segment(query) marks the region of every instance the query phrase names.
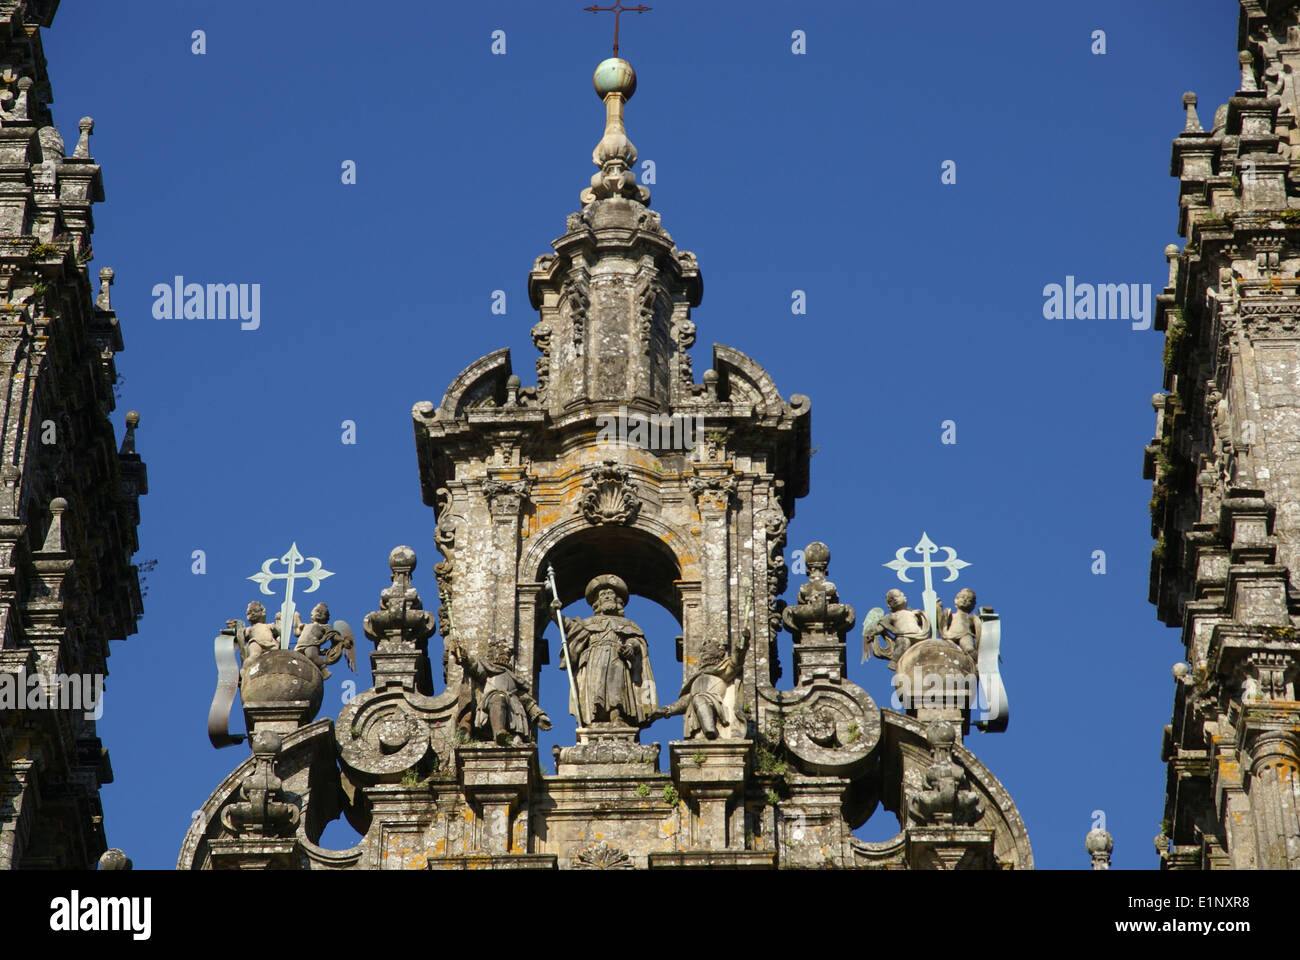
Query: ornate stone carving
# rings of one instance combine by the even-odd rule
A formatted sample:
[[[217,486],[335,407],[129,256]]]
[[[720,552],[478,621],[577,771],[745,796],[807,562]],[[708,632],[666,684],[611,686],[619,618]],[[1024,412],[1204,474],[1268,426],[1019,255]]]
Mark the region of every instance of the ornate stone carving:
[[[923,777],[928,789],[919,791],[908,800],[908,811],[913,819],[922,824],[973,824],[983,816],[985,804],[977,792],[963,788],[966,781],[965,770],[951,758],[956,739],[956,730],[948,721],[939,720],[931,723],[926,729],[926,736],[931,746],[932,760]]]
[[[635,298],[637,313],[639,342],[643,350],[648,352],[650,348],[656,307],[661,291],[661,287],[657,280],[652,257],[642,257],[642,274],[635,284]]]
[[[571,862],[573,869],[592,870],[632,870],[633,866],[631,859],[624,851],[604,841],[600,841],[589,846],[574,855]]]
[[[453,513],[453,497],[449,489],[442,487],[435,492],[437,519],[434,534],[435,546],[445,559],[435,564],[433,569],[438,587],[439,603],[438,617],[439,633],[445,638],[451,633],[450,610],[455,568],[455,548],[458,525],[464,518]]]
[[[689,740],[702,736],[710,740],[717,739],[724,728],[728,739],[745,737],[745,722],[736,716],[736,689],[743,670],[744,658],[751,632],[745,628],[734,653],[729,653],[720,641],[707,638],[701,646],[696,672],[683,682],[678,701],[652,713],[652,719],[685,714],[684,739]]]
[[[687,318],[682,318],[672,328],[672,337],[677,347],[678,364],[677,369],[678,380],[684,396],[691,396],[694,384],[692,359],[687,351],[694,345],[696,337],[696,325]]]
[[[295,610],[293,631],[297,636],[293,649],[305,656],[321,670],[323,679],[328,679],[331,673],[327,668],[346,655],[348,666],[355,674],[356,670],[354,637],[350,626],[344,621],[340,620],[331,625],[329,621],[329,608],[325,603],[318,603],[311,611],[311,620],[303,625]]]
[[[274,773],[274,761],[282,742],[280,735],[266,731],[260,731],[252,735],[254,769],[240,782],[239,793],[243,800],[228,805],[221,811],[221,822],[231,834],[240,838],[285,836],[291,834],[301,818],[300,807],[283,799],[282,782]]]
[[[696,499],[698,508],[702,510],[726,511],[734,500],[739,485],[737,477],[733,474],[723,476],[692,476],[687,483],[688,490]]]
[[[590,305],[586,279],[579,280],[571,276],[563,282],[560,297],[561,308],[567,305],[572,332],[572,341],[577,354],[582,354],[585,334],[585,325]]]
[[[381,648],[387,645],[421,645],[434,631],[434,615],[424,610],[418,592],[411,582],[411,575],[416,565],[416,554],[407,546],[398,546],[390,553],[389,562],[392,573],[392,584],[381,592],[380,601],[381,609],[367,614],[363,620],[363,632]]]
[[[940,637],[957,644],[961,650],[973,659],[977,656],[977,650],[981,634],[982,621],[980,617],[974,613],[976,598],[975,592],[968,587],[959,591],[954,599],[954,610],[948,610],[940,603],[937,607],[937,627]]]
[[[542,400],[546,395],[550,377],[552,327],[544,322],[539,322],[532,327],[531,332],[533,343],[541,354],[536,361],[537,385],[537,399]]]
[[[836,585],[827,578],[830,555],[829,548],[822,542],[812,542],[805,548],[804,557],[809,579],[798,589],[797,604],[785,608],[782,620],[798,644],[805,633],[819,637],[830,635],[837,636],[842,643],[844,635],[852,626],[856,618],[852,605],[840,604]]]
[[[640,508],[641,502],[638,492],[631,480],[629,471],[612,460],[606,460],[602,465],[595,467],[584,481],[578,507],[583,516],[592,524],[628,524],[634,519]]]
[[[484,481],[482,489],[494,516],[519,516],[528,498],[531,487],[531,481],[527,476],[517,480],[509,481],[491,479]]]
[[[890,612],[886,614],[877,607],[869,611],[863,630],[863,646],[862,663],[872,655],[888,661],[891,670],[896,669],[900,657],[912,644],[929,638],[931,629],[929,618],[924,611],[908,609],[906,596],[901,590],[892,589],[887,592],[885,600]]]
[[[769,635],[775,637],[781,628],[782,613],[787,604],[781,598],[788,585],[788,569],[782,552],[787,544],[787,519],[783,512],[776,510],[769,510],[764,516],[763,521],[766,537],[767,561],[767,603],[769,627]]]
[[[486,657],[481,658],[468,653],[453,640],[447,650],[463,668],[468,681],[474,684],[474,708],[471,735],[480,740],[490,740],[502,746],[517,745],[532,739],[534,724],[542,730],[552,729],[550,719],[531,695],[531,684],[516,670],[513,650],[510,640],[496,639],[489,643]]]

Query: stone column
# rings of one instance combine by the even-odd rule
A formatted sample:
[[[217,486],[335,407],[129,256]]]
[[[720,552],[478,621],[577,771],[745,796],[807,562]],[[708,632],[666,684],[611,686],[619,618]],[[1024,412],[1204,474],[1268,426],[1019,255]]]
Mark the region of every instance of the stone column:
[[[1298,719],[1294,704],[1283,707],[1277,704],[1246,705],[1243,709],[1242,722],[1250,759],[1249,790],[1258,852],[1257,867],[1263,869],[1300,869],[1300,817],[1298,813],[1300,786],[1300,740],[1295,732]]]
[[[701,468],[697,475],[688,480],[688,487],[695,497],[701,521],[700,541],[703,545],[702,578],[703,586],[703,633],[698,639],[714,638],[725,641],[729,638],[730,589],[730,543],[729,510],[738,485],[737,477],[724,468]]]
[[[483,492],[489,506],[492,520],[491,553],[488,565],[491,570],[492,610],[489,640],[496,637],[514,640],[516,633],[516,588],[521,514],[527,502],[531,484],[531,479],[516,470],[503,471],[490,471],[490,477],[483,485]]]
[[[753,743],[747,740],[707,741],[701,738],[693,741],[677,741],[670,744],[671,769],[674,781],[698,811],[691,832],[691,845],[697,849],[717,850],[743,848],[743,835],[735,838],[728,829],[729,807],[742,790]]]

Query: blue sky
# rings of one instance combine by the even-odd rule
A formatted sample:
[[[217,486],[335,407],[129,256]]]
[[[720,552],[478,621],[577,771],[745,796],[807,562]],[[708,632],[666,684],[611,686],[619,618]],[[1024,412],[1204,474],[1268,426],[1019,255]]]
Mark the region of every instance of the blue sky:
[[[1165,773],[1158,752],[1182,648],[1146,601],[1151,538],[1141,451],[1155,424],[1148,397],[1160,388],[1161,335],[1120,320],[1045,320],[1043,286],[1063,281],[1164,284],[1164,245],[1176,240],[1177,182],[1168,176],[1169,141],[1182,127],[1181,93],[1197,90],[1204,119],[1236,89],[1236,2],[1192,0],[1074,4],[934,2],[923,9],[884,4],[658,3],[649,15],[624,15],[622,53],[637,69],[640,86],[626,113],[630,138],[657,169],[652,202],[679,246],[697,253],[705,280],[694,368],[705,370],[715,341],[743,349],[769,370],[783,394],[813,399],[812,490],[790,527],[789,550],[821,538],[833,548],[831,576],[862,618],[897,582],[883,564],[925,532],[972,564],[949,592],[968,584],[1003,616],[1003,669],[1013,709],[1010,731],[967,740],[1019,803],[1039,867],[1081,868],[1093,810],[1104,810],[1119,868],[1154,868]],[[96,117],[92,153],[104,167],[107,201],[97,207],[93,269],[115,267],[114,303],[126,336],[117,431],[128,408],[141,411],[138,448],[150,467],[139,560],[156,559],[138,635],[113,645],[102,731],[118,781],[103,790],[108,838],[143,867],[172,867],[191,815],[246,749],[212,750],[203,729],[214,680],[211,637],[257,593],[246,578],[293,541],[335,573],[318,594],[357,628],[388,581],[387,552],[401,542],[418,552],[417,586],[433,605],[433,511],[421,503],[410,415],[476,357],[506,345],[527,384],[534,356],[525,275],[577,206],[604,117],[589,76],[610,50],[611,18],[568,3],[389,4],[380,18],[335,0],[240,5],[133,0],[128,4],[65,3],[46,39],[56,122],[72,145],[79,116]],[[261,327],[244,331],[237,320],[154,319],[152,288],[180,274],[188,281],[261,284]],[[676,687],[675,622],[645,599],[628,608],[660,645],[660,687]],[[850,636],[850,677],[887,704],[889,675],[882,661],[857,665],[857,633]],[[563,736],[564,678],[551,668],[541,695]],[[882,810],[860,834],[883,839],[897,828]],[[346,668],[335,669],[324,713],[336,715]],[[677,717],[652,727],[653,740],[681,736]],[[791,315],[792,290],[806,291],[807,316]],[[941,444],[942,421],[955,420],[957,444]],[[342,421],[356,421],[357,443],[342,444]],[[1106,575],[1092,574],[1093,550],[1106,551]],[[193,30],[205,30],[206,54],[191,54]],[[790,52],[795,29],[806,31],[806,55]],[[1096,29],[1106,31],[1106,55],[1090,53]],[[496,289],[507,293],[506,315],[490,312]],[[369,684],[368,641],[361,640],[362,687]],[[356,161],[357,184],[340,183],[346,160]],[[192,551],[205,550],[206,574],[192,573]],[[506,31],[506,54],[490,52],[496,29]],[[939,180],[946,160],[956,162],[956,184]]]

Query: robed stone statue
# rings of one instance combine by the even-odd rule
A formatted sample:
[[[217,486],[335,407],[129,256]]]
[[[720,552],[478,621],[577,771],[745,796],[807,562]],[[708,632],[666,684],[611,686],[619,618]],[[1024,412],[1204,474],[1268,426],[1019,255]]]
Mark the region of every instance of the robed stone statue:
[[[592,579],[586,587],[585,596],[593,611],[593,617],[563,619],[569,654],[575,666],[577,701],[570,695],[570,712],[579,718],[579,724],[610,723],[640,727],[649,723],[658,703],[646,639],[640,627],[622,614],[629,595],[625,582],[615,575],[603,575]],[[560,657],[560,669],[566,669],[565,657]],[[559,610],[559,601],[553,601],[553,609]]]

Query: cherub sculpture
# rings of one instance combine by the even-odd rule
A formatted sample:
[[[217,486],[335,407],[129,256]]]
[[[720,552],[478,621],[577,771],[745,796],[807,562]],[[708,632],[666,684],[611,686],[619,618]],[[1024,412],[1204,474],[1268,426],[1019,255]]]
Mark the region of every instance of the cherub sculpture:
[[[356,672],[354,635],[346,621],[337,621],[331,626],[329,622],[329,609],[325,603],[319,603],[312,609],[310,622],[303,624],[295,610],[293,632],[298,637],[292,649],[301,653],[318,666],[324,679],[330,678],[329,666],[345,656],[350,670]]]
[[[930,637],[930,623],[925,611],[908,609],[906,597],[901,590],[892,589],[886,593],[886,603],[890,611],[887,615],[876,607],[869,613],[863,630],[863,663],[870,654],[890,661],[889,668],[894,669],[900,656],[914,643]]]
[[[955,610],[946,610],[940,602],[937,609],[937,626],[940,636],[955,643],[969,656],[974,660],[977,656],[982,624],[981,618],[974,613],[976,598],[975,592],[967,587],[958,592],[954,600]]]

